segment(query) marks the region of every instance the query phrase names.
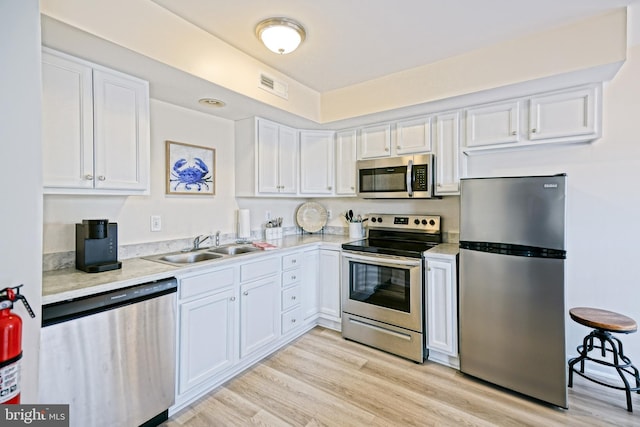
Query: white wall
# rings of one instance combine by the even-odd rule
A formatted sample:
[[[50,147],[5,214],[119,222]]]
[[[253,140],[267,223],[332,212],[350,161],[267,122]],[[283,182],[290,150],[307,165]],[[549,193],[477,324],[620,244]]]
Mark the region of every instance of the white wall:
[[[37,315],[35,319],[30,318],[21,303],[16,304],[13,311],[23,319],[23,330],[22,339],[23,357],[21,386],[22,390],[21,403],[33,403],[37,401],[38,362],[41,315],[42,263],[42,241],[41,140],[40,29],[39,0],[4,1],[0,2],[0,91],[0,140],[3,156],[3,173],[6,178],[0,188],[2,198],[0,222],[0,289],[24,284],[22,291]]]
[[[603,137],[591,144],[477,156],[469,158],[468,168],[470,176],[493,176],[566,172],[568,176],[568,197],[567,228],[568,244],[567,267],[567,309],[577,306],[591,306],[620,312],[640,321],[640,284],[634,269],[638,260],[636,246],[640,238],[640,135],[637,128],[640,114],[640,44],[628,49],[628,59],[614,79],[605,85],[603,93]],[[569,354],[575,354],[575,348],[588,330],[576,324],[567,317]],[[637,363],[640,359],[640,333],[622,337],[626,352]]]
[[[80,196],[46,195],[44,199],[44,253],[75,251],[75,223],[89,218],[106,218],[119,224],[118,237],[120,245],[168,240],[191,237],[200,234],[207,234],[219,230],[223,233],[235,233],[235,213],[237,208],[234,184],[234,125],[232,121],[193,111],[151,99],[151,194],[147,196]],[[165,195],[165,144],[167,140],[215,148],[216,152],[215,184],[216,192],[215,196]],[[162,215],[162,232],[150,232],[150,215]]]

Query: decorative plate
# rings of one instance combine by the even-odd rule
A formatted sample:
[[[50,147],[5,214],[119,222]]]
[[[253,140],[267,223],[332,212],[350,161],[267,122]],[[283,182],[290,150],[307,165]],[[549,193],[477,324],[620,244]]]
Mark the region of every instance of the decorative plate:
[[[299,207],[296,213],[296,219],[299,226],[305,231],[311,233],[319,231],[327,224],[327,211],[321,204],[314,202],[306,202]]]

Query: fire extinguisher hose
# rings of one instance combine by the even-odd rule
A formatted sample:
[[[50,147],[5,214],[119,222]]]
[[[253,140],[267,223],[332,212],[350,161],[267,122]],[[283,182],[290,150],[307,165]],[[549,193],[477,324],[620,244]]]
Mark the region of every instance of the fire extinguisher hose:
[[[4,367],[12,364],[18,361],[22,358],[23,354],[22,350],[17,356],[11,358],[4,361],[0,362],[0,369],[4,368]]]

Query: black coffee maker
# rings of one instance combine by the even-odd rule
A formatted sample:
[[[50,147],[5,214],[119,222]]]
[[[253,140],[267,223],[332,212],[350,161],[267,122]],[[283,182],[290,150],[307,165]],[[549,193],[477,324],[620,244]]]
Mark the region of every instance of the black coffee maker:
[[[117,260],[118,254],[117,223],[109,223],[107,219],[97,219],[95,220],[82,220],[82,224],[76,224],[76,268],[83,271],[90,273],[102,272],[121,268],[122,263]]]

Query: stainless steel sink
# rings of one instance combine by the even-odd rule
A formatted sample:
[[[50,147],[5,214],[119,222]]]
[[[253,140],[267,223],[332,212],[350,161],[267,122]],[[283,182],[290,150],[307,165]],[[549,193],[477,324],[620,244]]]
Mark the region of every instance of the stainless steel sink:
[[[262,250],[254,246],[244,245],[240,246],[224,246],[208,250],[209,253],[231,255],[236,255],[253,252]]]
[[[221,254],[217,254],[204,251],[194,251],[190,252],[178,252],[147,257],[143,259],[171,264],[190,264],[219,259],[225,257]]]
[[[191,252],[185,253],[173,254],[161,256],[157,259],[164,261],[181,264],[186,264],[222,258],[223,255],[206,252]]]

